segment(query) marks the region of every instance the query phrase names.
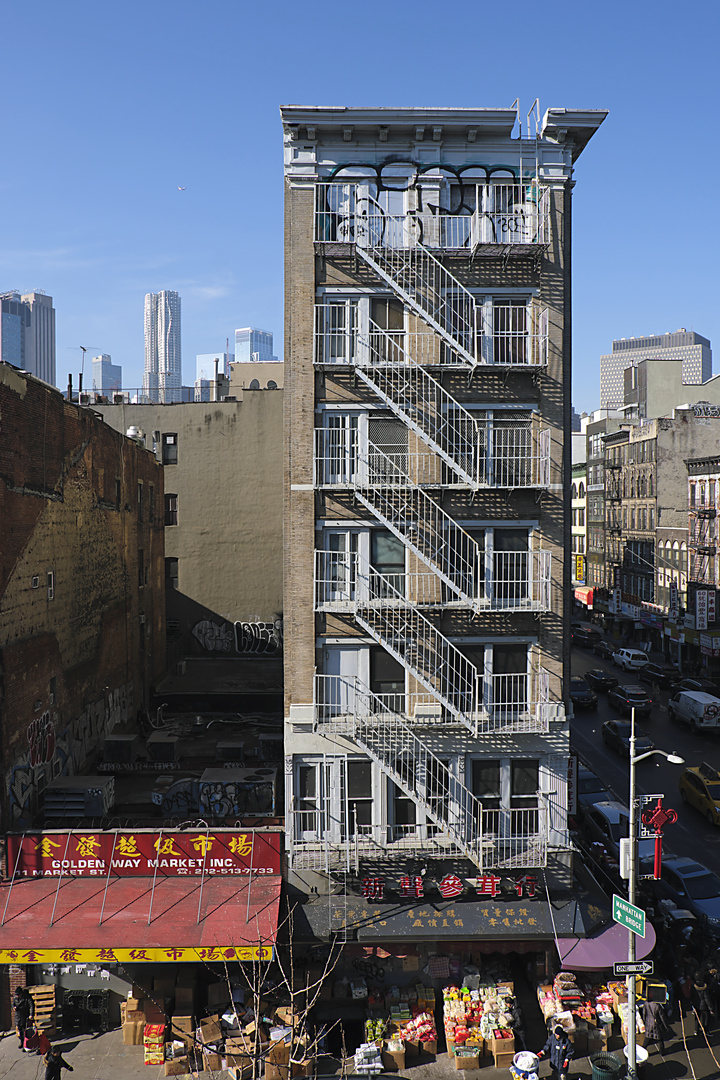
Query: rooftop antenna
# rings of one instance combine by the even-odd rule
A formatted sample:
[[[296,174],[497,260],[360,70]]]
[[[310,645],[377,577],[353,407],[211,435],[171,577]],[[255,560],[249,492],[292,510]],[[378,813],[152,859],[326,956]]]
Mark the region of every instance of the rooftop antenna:
[[[527,115],[527,126],[528,138],[530,135],[530,120],[534,113],[535,125],[535,179],[537,183],[539,170],[538,151],[538,137],[540,125],[540,119],[539,98],[536,98],[531,107]]]
[[[520,113],[520,100],[518,96],[514,101],[510,107],[516,109],[516,114],[519,131],[519,175],[518,179],[520,187],[522,184],[523,164],[522,147],[522,127]]]

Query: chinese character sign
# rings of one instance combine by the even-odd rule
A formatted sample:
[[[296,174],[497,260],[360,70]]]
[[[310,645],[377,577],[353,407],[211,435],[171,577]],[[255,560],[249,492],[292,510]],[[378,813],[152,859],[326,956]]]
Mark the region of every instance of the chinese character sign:
[[[709,624],[715,623],[716,619],[716,591],[712,589],[707,592],[707,619]]]
[[[203,875],[259,875],[280,873],[280,832],[238,832],[225,830],[191,833],[172,830],[156,831],[133,830],[72,833],[57,831],[8,837],[8,867],[20,878],[47,876],[143,876],[157,872],[165,876]]]
[[[695,597],[696,625],[696,630],[706,630],[708,625],[708,594],[707,590],[697,590]]]

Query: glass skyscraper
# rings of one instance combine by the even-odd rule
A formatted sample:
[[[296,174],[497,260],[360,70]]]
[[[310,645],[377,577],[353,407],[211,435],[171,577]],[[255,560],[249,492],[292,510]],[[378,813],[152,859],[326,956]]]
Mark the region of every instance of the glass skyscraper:
[[[143,385],[143,396],[151,401],[172,402],[181,400],[181,298],[176,291],[164,290],[156,294],[150,293],[145,295],[145,367]]]
[[[262,362],[275,362],[279,359],[273,353],[273,333],[256,328],[248,327],[235,330],[235,363]]]

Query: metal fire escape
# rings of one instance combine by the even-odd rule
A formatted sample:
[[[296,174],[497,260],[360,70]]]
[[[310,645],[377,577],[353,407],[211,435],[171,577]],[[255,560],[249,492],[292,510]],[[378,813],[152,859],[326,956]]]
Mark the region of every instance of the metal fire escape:
[[[703,488],[703,504],[691,507],[689,518],[689,549],[692,558],[689,576],[691,580],[700,584],[714,584],[714,577],[712,571],[714,557],[717,552],[717,538],[716,523],[717,511],[715,503],[714,484],[709,484],[707,494]]]
[[[315,488],[346,490],[406,546],[410,570],[399,579],[383,576],[358,553],[316,551],[316,611],[348,611],[360,627],[401,663],[409,679],[407,695],[376,695],[357,677],[315,676],[315,718],[318,729],[346,735],[366,752],[441,832],[443,850],[457,849],[479,867],[545,864],[545,811],[488,811],[418,736],[416,728],[461,724],[473,734],[548,731],[549,679],[546,671],[490,676],[480,672],[438,628],[438,617],[448,605],[468,609],[474,616],[485,611],[544,611],[550,608],[550,553],[545,551],[496,552],[489,566],[475,539],[445,511],[437,498],[450,486],[473,494],[482,488],[545,487],[549,482],[550,433],[492,418],[475,419],[441,384],[442,367],[471,372],[491,359],[526,366],[542,363],[547,346],[547,314],[535,313],[536,338],[529,342],[513,328],[519,316],[498,316],[496,337],[486,334],[487,318],[472,294],[421,240],[417,219],[389,214],[357,184],[319,186],[315,240],[348,249],[394,292],[418,333],[392,332],[368,319],[361,328],[350,301],[327,302],[316,309],[316,364],[350,364],[354,373],[408,429],[408,446],[395,454],[360,438],[356,429],[326,427],[315,431]],[[487,215],[467,226],[468,238],[478,243],[488,231]],[[539,218],[537,201],[530,207],[536,239]]]

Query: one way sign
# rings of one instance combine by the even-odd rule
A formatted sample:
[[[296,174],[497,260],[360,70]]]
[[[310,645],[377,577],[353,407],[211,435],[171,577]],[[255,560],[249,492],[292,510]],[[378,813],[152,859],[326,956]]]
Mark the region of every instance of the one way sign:
[[[632,975],[650,975],[654,973],[654,962],[650,960],[644,960],[640,961],[616,962],[613,965],[614,977]]]

